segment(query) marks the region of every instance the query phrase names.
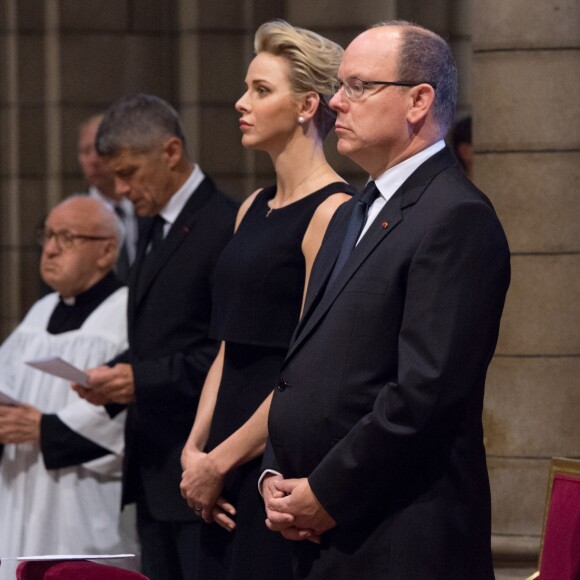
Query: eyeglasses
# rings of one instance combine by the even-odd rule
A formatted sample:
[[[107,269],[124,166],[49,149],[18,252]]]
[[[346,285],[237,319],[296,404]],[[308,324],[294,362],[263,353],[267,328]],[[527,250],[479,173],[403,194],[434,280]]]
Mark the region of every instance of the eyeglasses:
[[[95,236],[79,234],[73,234],[65,230],[57,232],[49,229],[40,228],[37,232],[37,240],[40,245],[43,246],[52,238],[54,238],[58,248],[66,250],[72,249],[76,240],[82,240],[93,241],[110,239],[110,236]]]
[[[428,84],[436,90],[436,85],[433,83],[425,82],[417,82],[397,81],[393,82],[387,81],[366,81],[356,78],[352,78],[345,81],[337,80],[332,87],[334,94],[338,93],[343,88],[348,99],[352,101],[358,100],[362,98],[366,87],[374,85],[395,86],[412,87],[421,84]]]

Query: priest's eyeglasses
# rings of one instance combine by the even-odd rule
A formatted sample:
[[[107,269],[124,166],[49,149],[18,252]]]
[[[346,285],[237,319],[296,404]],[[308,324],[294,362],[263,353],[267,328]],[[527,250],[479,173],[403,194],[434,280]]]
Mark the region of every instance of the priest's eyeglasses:
[[[338,80],[333,83],[332,89],[334,94],[338,93],[342,88],[349,100],[354,101],[360,100],[363,96],[367,86],[379,85],[388,86],[395,86],[412,87],[421,84],[429,84],[436,90],[436,84],[428,82],[394,81],[367,81],[356,78],[350,78],[349,80],[343,81]]]
[[[89,241],[104,240],[110,239],[110,236],[97,236],[78,234],[73,234],[65,230],[63,231],[54,231],[50,229],[40,228],[37,232],[37,241],[43,247],[50,239],[54,238],[57,245],[60,249],[69,250],[74,247],[76,240],[85,240]]]

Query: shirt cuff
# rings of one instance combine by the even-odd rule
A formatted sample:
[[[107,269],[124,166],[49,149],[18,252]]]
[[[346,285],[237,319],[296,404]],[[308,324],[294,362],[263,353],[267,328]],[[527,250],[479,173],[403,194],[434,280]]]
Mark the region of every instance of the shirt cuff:
[[[260,476],[258,483],[258,490],[263,499],[263,497],[262,484],[265,477],[269,475],[278,475],[282,477],[284,476],[279,472],[271,469],[265,469]]]

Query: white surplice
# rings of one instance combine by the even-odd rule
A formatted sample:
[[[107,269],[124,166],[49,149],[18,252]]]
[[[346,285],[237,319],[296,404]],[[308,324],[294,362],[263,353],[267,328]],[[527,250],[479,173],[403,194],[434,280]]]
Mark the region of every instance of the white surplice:
[[[50,375],[28,366],[25,361],[52,355],[59,356],[83,370],[103,364],[127,348],[126,310],[127,288],[120,288],[101,303],[79,329],[58,334],[51,334],[45,331],[51,315],[58,302],[58,295],[51,294],[38,301],[31,309],[22,322],[0,347],[0,388],[14,398],[33,405],[44,413],[55,413],[71,429],[109,451],[105,456],[76,466],[51,470],[45,468],[39,445],[29,443],[5,446],[0,463],[0,557],[48,554],[101,553],[123,553],[135,551],[134,539],[122,532],[119,525],[122,457],[124,442],[125,410],[112,419],[102,407],[94,406],[80,399],[67,381]],[[0,568],[0,580],[6,579],[7,567],[3,564]]]

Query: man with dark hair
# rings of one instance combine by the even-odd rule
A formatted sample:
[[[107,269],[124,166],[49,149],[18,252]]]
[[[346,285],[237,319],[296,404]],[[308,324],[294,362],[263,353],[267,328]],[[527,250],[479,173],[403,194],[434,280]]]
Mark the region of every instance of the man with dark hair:
[[[113,271],[122,236],[122,228],[111,207],[101,201],[80,195],[66,199],[50,212],[39,234],[42,251],[40,270],[43,281],[54,291],[35,303],[22,322],[0,347],[0,391],[18,403],[10,405],[7,398],[0,399],[0,445],[5,447],[0,462],[0,556],[28,556],[52,554],[133,552],[136,546],[134,529],[126,534],[120,525],[121,471],[124,442],[123,432],[126,412],[111,418],[104,409],[94,407],[71,392],[67,381],[24,364],[30,360],[56,355],[79,367],[99,365],[127,349],[127,328],[126,321],[127,289],[120,284]],[[5,580],[16,578],[11,562],[1,562],[0,579]]]
[[[212,279],[216,260],[232,234],[236,208],[188,156],[184,135],[178,115],[164,100],[148,95],[138,95],[115,102],[105,114],[97,135],[97,152],[106,158],[115,175],[117,192],[129,198],[140,216],[151,217],[149,227],[140,237],[136,260],[130,277],[128,314],[129,351],[108,365],[88,370],[91,389],[75,386],[80,395],[96,404],[115,403],[129,405],[126,433],[126,455],[123,478],[123,504],[136,501],[139,533],[142,546],[142,571],[153,580],[196,579],[196,551],[199,521],[180,494],[181,467],[180,455],[194,420],[200,392],[207,372],[217,352],[218,343],[208,338],[211,309]]]
[[[365,193],[340,207],[327,231],[310,278],[304,312],[279,375],[269,417],[269,441],[263,465],[262,485],[269,527],[295,541],[295,578],[321,579],[338,578],[416,580],[492,580],[490,497],[481,419],[486,371],[494,351],[510,272],[508,243],[490,201],[469,181],[443,142],[455,110],[456,72],[448,45],[437,34],[406,22],[388,22],[363,32],[347,47],[339,70],[337,92],[329,104],[337,113],[338,150],[371,174]]]

